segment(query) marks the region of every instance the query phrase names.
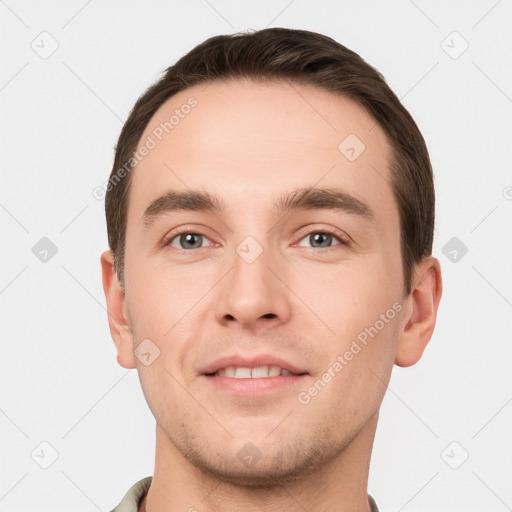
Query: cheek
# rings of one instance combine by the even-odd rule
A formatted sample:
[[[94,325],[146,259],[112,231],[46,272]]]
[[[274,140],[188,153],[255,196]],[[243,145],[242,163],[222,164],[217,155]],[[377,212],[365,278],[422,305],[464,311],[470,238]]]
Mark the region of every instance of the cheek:
[[[322,332],[326,333],[322,338],[321,356],[322,364],[315,376],[316,388],[311,391],[322,390],[324,385],[329,389],[318,394],[317,407],[334,407],[342,416],[346,414],[357,416],[373,413],[381,402],[393,364],[399,315],[402,305],[397,299],[400,295],[400,283],[385,271],[385,265],[379,257],[369,257],[364,265],[346,266],[333,271],[333,266],[315,267],[316,273],[313,281],[307,271],[297,273],[296,292],[321,321]],[[304,332],[311,330],[311,315],[308,314],[299,328]]]
[[[214,276],[208,276],[208,270],[199,270],[195,265],[187,266],[171,265],[159,258],[152,259],[143,255],[134,255],[126,266],[126,297],[130,304],[134,322],[138,326],[140,336],[152,336],[162,337],[183,318],[191,313],[201,297],[205,295],[212,286],[210,282]]]
[[[331,335],[342,343],[349,341],[361,331],[373,324],[379,319],[379,315],[386,312],[400,296],[401,287],[398,279],[394,278],[381,255],[373,254],[339,264],[321,264],[309,261],[294,264],[293,268],[294,272],[290,276],[291,287],[299,299],[331,330]]]
[[[356,419],[362,425],[378,410],[384,396],[394,362],[394,350],[398,317],[391,319],[392,314],[389,314],[388,323],[374,319],[374,315],[359,315],[355,321],[348,317],[346,322],[351,324],[346,327],[339,322],[339,332],[335,343],[326,347],[326,362],[320,372],[313,377],[310,388],[304,390],[317,409],[325,412],[326,418],[330,415],[336,417],[341,425],[346,424],[348,418]]]

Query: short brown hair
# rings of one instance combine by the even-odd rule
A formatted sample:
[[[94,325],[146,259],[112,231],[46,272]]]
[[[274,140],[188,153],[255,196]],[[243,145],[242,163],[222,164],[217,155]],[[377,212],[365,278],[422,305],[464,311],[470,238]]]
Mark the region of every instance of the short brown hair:
[[[139,97],[123,127],[117,143],[114,162],[105,199],[106,216],[109,246],[114,255],[114,262],[119,283],[124,289],[124,257],[129,191],[133,156],[142,135],[152,117],[168,98],[196,84],[223,80],[247,78],[257,81],[290,80],[297,83],[315,86],[354,100],[371,115],[389,138],[391,149],[391,187],[399,209],[401,236],[401,251],[404,280],[404,291],[407,296],[411,290],[413,266],[432,252],[435,209],[435,198],[432,168],[425,142],[414,120],[387,84],[383,76],[356,53],[328,37],[311,31],[283,28],[270,28],[257,31],[212,37],[197,46],[166,70],[161,78]]]

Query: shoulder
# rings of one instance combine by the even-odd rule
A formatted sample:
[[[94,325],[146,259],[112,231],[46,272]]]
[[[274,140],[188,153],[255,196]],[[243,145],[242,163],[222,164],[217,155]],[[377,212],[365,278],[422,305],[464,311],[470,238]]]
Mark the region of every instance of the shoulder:
[[[138,512],[138,508],[141,501],[146,495],[150,487],[152,481],[152,477],[148,476],[140,480],[133,485],[128,491],[118,506],[114,508],[111,512]]]
[[[368,496],[370,507],[371,512],[379,512],[379,510],[375,501],[371,495],[368,495]]]

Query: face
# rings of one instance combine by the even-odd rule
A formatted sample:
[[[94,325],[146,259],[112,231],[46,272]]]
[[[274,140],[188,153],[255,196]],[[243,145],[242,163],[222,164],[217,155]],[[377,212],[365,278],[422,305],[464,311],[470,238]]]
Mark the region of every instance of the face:
[[[195,466],[226,481],[254,484],[289,480],[313,470],[346,450],[364,430],[374,425],[393,363],[403,315],[403,281],[398,210],[389,184],[390,149],[383,131],[365,111],[350,100],[313,87],[285,83],[259,84],[245,80],[196,86],[169,99],[154,116],[141,139],[139,148],[151,138],[155,143],[132,172],[126,238],[124,312],[131,329],[131,350],[145,340],[145,361],[135,358],[144,394],[160,428],[171,445]],[[172,129],[165,123],[176,113]]]

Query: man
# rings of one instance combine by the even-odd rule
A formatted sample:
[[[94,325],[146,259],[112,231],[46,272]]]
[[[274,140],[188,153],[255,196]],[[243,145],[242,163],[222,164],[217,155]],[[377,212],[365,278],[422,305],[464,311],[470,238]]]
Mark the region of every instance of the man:
[[[120,135],[105,201],[110,250],[100,257],[111,332],[120,366],[137,369],[145,397],[156,420],[156,455],[154,475],[137,482],[114,511],[172,512],[177,511],[377,511],[377,505],[367,493],[368,470],[379,410],[394,363],[404,367],[417,363],[433,333],[442,287],[439,261],[431,255],[434,223],[434,192],[432,171],[425,143],[414,121],[379,74],[359,56],[326,36],[299,30],[275,28],[244,34],[212,37],[174,64],[137,102]]]

